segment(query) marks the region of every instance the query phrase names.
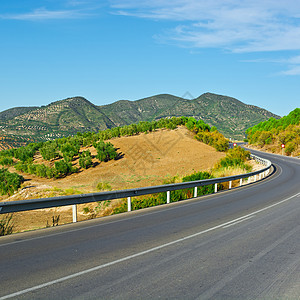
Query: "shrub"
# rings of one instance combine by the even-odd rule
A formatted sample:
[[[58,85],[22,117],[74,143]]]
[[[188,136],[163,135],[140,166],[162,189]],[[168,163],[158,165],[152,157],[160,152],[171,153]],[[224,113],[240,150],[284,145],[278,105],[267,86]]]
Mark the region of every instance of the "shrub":
[[[83,169],[88,169],[92,164],[92,160],[91,153],[88,149],[87,151],[83,151],[80,155],[79,162],[80,167],[85,168]]]
[[[111,143],[106,143],[103,141],[101,141],[97,143],[94,143],[94,147],[97,151],[97,153],[96,158],[100,160],[98,161],[105,162],[106,162],[113,159],[117,159],[118,155],[114,147]]]
[[[198,140],[213,147],[218,151],[223,152],[227,151],[229,147],[229,143],[227,139],[220,133],[216,130],[212,131],[214,132],[202,131],[198,131],[198,132],[195,137]]]
[[[104,190],[108,191],[111,191],[112,189],[112,188],[109,183],[105,182],[99,182],[97,185],[97,189],[101,191],[106,191]]]
[[[79,154],[80,146],[79,144],[66,142],[67,143],[62,144],[60,148],[61,152],[62,152],[64,160],[67,162],[68,162],[72,161],[74,156]]]
[[[57,172],[56,176],[58,177],[62,177],[67,175],[73,173],[74,170],[71,163],[64,160],[60,160],[60,161],[55,162],[55,168]]]
[[[182,182],[186,182],[193,181],[209,179],[213,178],[213,176],[208,172],[197,172],[193,174],[192,175],[186,176],[182,179]],[[214,192],[214,186],[212,185],[208,185],[206,186],[198,187],[197,190],[197,196],[203,195],[210,194]],[[191,193],[193,189],[190,189],[190,191]]]
[[[164,193],[159,193],[151,195],[144,196],[138,197],[133,197],[131,200],[131,206],[132,210],[136,210],[148,207],[164,204],[167,202],[167,192],[162,192]],[[189,189],[177,190],[170,192],[170,202],[175,202],[190,198],[192,198],[194,194],[194,188]],[[210,173],[206,172],[198,172],[182,178],[182,182],[194,181],[199,180],[208,179],[213,177]],[[197,192],[197,196],[209,194],[214,193],[214,188],[212,184],[208,186],[198,187]],[[127,211],[127,201],[124,200],[122,204],[118,207],[113,210],[113,213],[119,213]],[[175,182],[176,178],[174,177],[169,180],[164,182],[164,184],[170,184]]]
[[[5,166],[9,166],[13,165],[13,160],[12,158],[3,156],[4,157],[0,157],[0,165]]]
[[[250,159],[250,152],[240,147],[236,147],[234,148],[229,150],[224,158],[223,158],[216,164],[215,169],[222,168],[235,167],[239,167],[248,171],[252,170],[251,169],[251,166],[247,165],[245,162]]]
[[[10,195],[14,193],[13,192],[19,189],[21,185],[22,182],[24,182],[24,178],[16,173],[12,173],[10,172],[6,169],[2,168],[1,170],[0,168],[0,194],[2,195],[6,195],[6,194]]]
[[[287,155],[291,155],[291,153],[295,151],[297,146],[296,142],[295,141],[291,141],[289,142],[288,142],[285,148],[285,152]]]
[[[29,160],[32,159],[36,152],[36,147],[30,146],[29,145],[25,147],[19,147],[21,148],[14,149],[14,157],[24,162]]]
[[[58,152],[58,146],[56,142],[50,142],[51,141],[44,143],[44,144],[39,150],[43,158],[44,159],[49,161],[53,159],[59,158],[60,156]]]

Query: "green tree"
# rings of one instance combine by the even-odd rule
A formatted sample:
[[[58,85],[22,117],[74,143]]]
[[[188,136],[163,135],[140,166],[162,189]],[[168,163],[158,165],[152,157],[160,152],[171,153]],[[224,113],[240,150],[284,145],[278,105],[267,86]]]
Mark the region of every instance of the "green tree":
[[[55,142],[51,142],[49,141],[45,143],[44,144],[39,150],[43,158],[44,159],[49,161],[53,159],[59,158],[60,156],[58,152],[58,144]]]
[[[101,141],[97,143],[94,143],[94,146],[97,151],[97,153],[96,158],[100,160],[98,161],[105,162],[113,159],[117,159],[118,155],[117,152],[114,147],[111,143],[106,143],[102,141]]]
[[[87,151],[83,151],[80,155],[79,162],[80,167],[85,168],[83,169],[88,169],[92,164],[92,160],[91,153],[88,149]]]
[[[1,169],[0,170],[0,194],[2,195],[6,195],[6,194],[10,195],[13,194],[14,191],[18,190],[21,186],[21,184],[24,180],[24,178],[16,173],[12,173],[8,171],[8,169],[3,168]]]
[[[61,177],[65,176],[72,173],[73,172],[73,168],[71,163],[64,160],[60,160],[60,161],[55,162],[56,176]]]
[[[9,166],[13,165],[13,160],[12,158],[3,156],[4,157],[0,157],[0,165],[5,166]]]

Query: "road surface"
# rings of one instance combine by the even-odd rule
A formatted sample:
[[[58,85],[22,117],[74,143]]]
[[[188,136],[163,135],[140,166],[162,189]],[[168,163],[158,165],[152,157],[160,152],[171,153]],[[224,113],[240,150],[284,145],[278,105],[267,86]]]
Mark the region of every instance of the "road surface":
[[[217,194],[148,209],[52,228],[8,236],[0,238],[0,299],[284,299],[299,299],[300,291],[300,160],[267,154],[259,153],[260,156],[270,159],[277,168],[272,176],[257,183]]]

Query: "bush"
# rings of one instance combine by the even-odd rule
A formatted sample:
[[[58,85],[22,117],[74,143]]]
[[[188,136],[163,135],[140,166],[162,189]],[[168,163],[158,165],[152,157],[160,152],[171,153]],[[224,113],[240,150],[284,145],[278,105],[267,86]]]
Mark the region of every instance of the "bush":
[[[295,151],[297,146],[296,142],[292,141],[291,141],[289,142],[288,142],[285,148],[285,152],[287,155],[291,155],[291,153]]]
[[[14,191],[18,190],[20,187],[22,182],[24,182],[24,178],[16,173],[12,173],[10,172],[6,169],[2,168],[1,170],[0,168],[0,194],[3,195],[10,195],[14,193]]]
[[[202,131],[198,131],[198,132],[195,137],[198,140],[213,147],[218,151],[223,152],[227,151],[229,147],[229,143],[227,139],[220,133],[216,130],[212,131],[214,132]]]
[[[14,149],[14,156],[15,158],[20,160],[24,162],[31,160],[33,160],[32,159],[36,152],[36,147],[30,146],[29,145],[25,147],[19,147],[21,148]]]
[[[216,164],[215,169],[222,168],[235,167],[239,167],[248,171],[250,171],[252,167],[248,165],[247,166],[246,161],[250,159],[250,152],[240,147],[236,147],[234,148],[229,150],[226,155],[225,158],[223,158]]]
[[[186,182],[193,181],[209,179],[213,178],[213,176],[208,172],[197,172],[193,174],[185,177],[182,180],[182,182]],[[214,186],[212,185],[208,185],[206,186],[202,186],[197,188],[197,196],[203,195],[210,194],[214,192]],[[191,193],[193,189],[190,189],[190,191]]]
[[[57,172],[56,176],[59,177],[63,177],[74,172],[75,171],[72,166],[72,163],[68,162],[64,160],[60,160],[60,161],[55,162],[55,168]]]
[[[156,194],[138,197],[133,197],[131,200],[131,206],[132,210],[136,210],[148,207],[156,206],[157,205],[166,204],[167,200],[167,192],[159,193]],[[170,192],[170,202],[175,202],[187,199],[192,198],[194,194],[194,188],[189,189],[177,190]],[[182,178],[182,182],[186,182],[206,179],[213,178],[211,174],[207,172],[198,172],[191,175]],[[214,193],[214,188],[213,184],[208,186],[198,187],[197,192],[197,196],[199,196]],[[113,213],[119,213],[127,211],[127,202],[125,199],[122,204],[118,207],[113,210]],[[164,183],[165,184],[170,184],[175,182],[175,177]]]
[[[83,169],[88,169],[92,164],[92,160],[91,153],[88,149],[87,151],[83,151],[80,155],[79,162],[80,167],[85,168]]]
[[[106,162],[113,159],[117,159],[118,155],[117,152],[114,147],[111,143],[106,143],[103,141],[98,142],[100,143],[94,143],[94,147],[97,151],[97,153],[96,158],[100,160],[98,161],[105,162]]]
[[[78,155],[80,149],[80,145],[73,142],[72,144],[68,142],[67,142],[63,144],[62,144],[60,148],[61,151],[63,155],[64,160],[67,162],[68,162],[72,161],[74,156],[77,155]]]
[[[58,152],[58,146],[56,142],[50,142],[51,141],[44,143],[44,144],[39,150],[43,158],[44,159],[49,161],[53,159],[60,158],[60,156]]]
[[[5,157],[0,157],[0,165],[5,166],[9,166],[13,165],[13,159],[9,157],[7,157],[3,156]]]
[[[105,182],[99,182],[97,185],[97,189],[101,191],[111,191],[112,189],[111,185],[109,183]]]

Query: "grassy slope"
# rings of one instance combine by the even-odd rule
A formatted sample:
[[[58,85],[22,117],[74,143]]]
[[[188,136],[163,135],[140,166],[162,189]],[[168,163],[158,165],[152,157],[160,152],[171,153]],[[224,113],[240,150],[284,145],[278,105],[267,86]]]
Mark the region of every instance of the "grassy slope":
[[[99,182],[108,182],[113,189],[120,189],[138,187],[161,184],[167,179],[174,176],[184,176],[197,171],[210,170],[213,165],[226,154],[217,151],[211,147],[195,140],[190,132],[186,128],[182,127],[175,130],[159,130],[155,132],[147,134],[142,134],[135,136],[117,138],[110,140],[117,149],[124,154],[122,159],[99,164],[95,167],[67,177],[59,179],[47,179],[39,178],[33,175],[22,174],[26,179],[23,190],[4,200],[7,201],[72,194],[77,192],[82,193],[93,192],[97,191],[96,187]],[[60,216],[60,224],[71,221],[71,212],[69,208],[65,207],[31,212],[17,213],[15,217],[16,230],[31,229],[45,227],[47,221],[52,225],[52,216]],[[85,205],[79,208],[79,221],[89,217],[82,212]],[[43,161],[40,155],[35,156],[35,163],[42,163]],[[90,208],[96,205],[91,203]],[[94,150],[91,147],[91,151],[95,154]],[[78,160],[74,161],[75,166]],[[11,167],[10,171],[15,171]]]

